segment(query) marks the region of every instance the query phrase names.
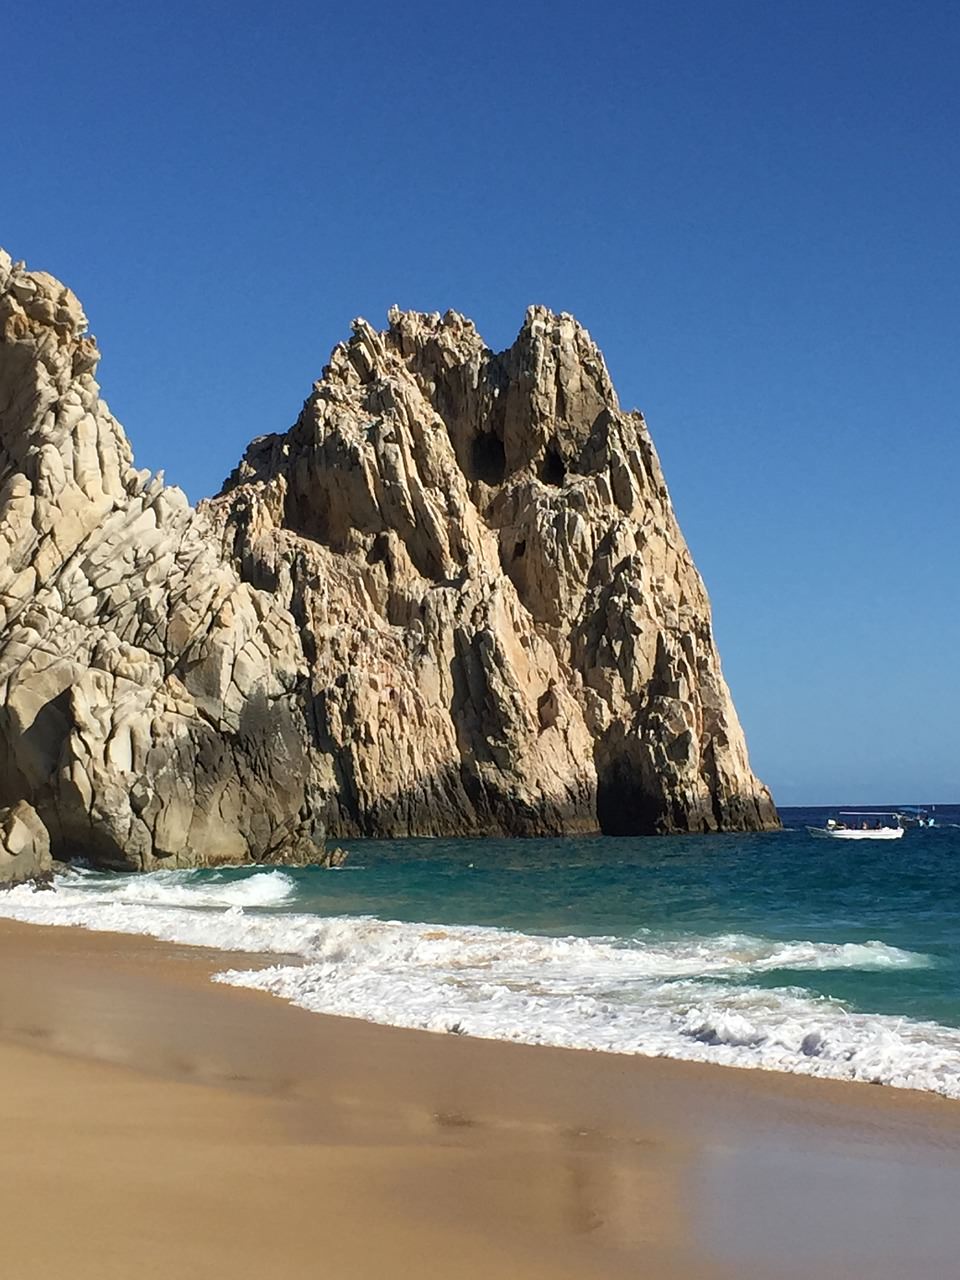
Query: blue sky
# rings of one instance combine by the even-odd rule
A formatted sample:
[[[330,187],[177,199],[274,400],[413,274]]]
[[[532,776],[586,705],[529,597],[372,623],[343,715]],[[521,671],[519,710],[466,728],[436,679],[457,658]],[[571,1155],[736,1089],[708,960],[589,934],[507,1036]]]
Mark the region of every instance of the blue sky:
[[[287,427],[353,315],[381,323],[389,306],[467,312],[494,348],[510,344],[531,301],[574,312],[602,346],[624,404],[647,414],[681,522],[712,596],[720,648],[757,769],[782,804],[960,800],[960,609],[957,590],[960,375],[960,112],[957,89],[960,9],[947,3],[741,2],[478,5],[249,3],[81,4],[36,0],[5,12],[5,153],[0,180],[0,243],[33,266],[61,276],[81,295],[104,352],[99,379],[143,466],[162,468],[195,499],[216,490],[252,436]]]

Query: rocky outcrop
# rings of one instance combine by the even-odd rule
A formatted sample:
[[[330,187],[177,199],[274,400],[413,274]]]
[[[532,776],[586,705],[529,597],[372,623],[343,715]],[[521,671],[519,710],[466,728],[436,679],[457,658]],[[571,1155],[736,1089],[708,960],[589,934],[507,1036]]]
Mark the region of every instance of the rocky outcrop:
[[[588,335],[571,317],[531,307],[515,346],[494,355],[464,317],[392,312],[383,334],[357,320],[351,342],[337,348],[292,431],[256,440],[220,497],[204,507],[222,530],[224,551],[250,583],[273,594],[296,617],[310,670],[308,713],[317,772],[311,802],[329,830],[344,834],[537,833],[597,829],[619,833],[761,828],[778,824],[769,794],[754,777],[713,641],[708,600],[672,511],[658,460],[641,414],[621,412],[602,357]]]
[[[9,808],[0,809],[0,888],[8,888],[23,883],[32,883],[39,887],[51,882],[53,872],[49,836],[46,828],[31,805],[21,800]]]
[[[100,396],[94,373],[99,356],[77,298],[49,275],[28,272],[0,253],[0,805],[29,799],[47,829],[57,858],[80,852],[99,864],[127,869],[183,864],[302,859],[314,849],[303,807],[309,760],[299,691],[306,674],[298,633],[289,614],[270,597],[249,587],[223,557],[207,520],[191,509],[181,491],[134,467],[129,443]]]
[[[0,805],[28,799],[47,828],[55,857],[77,852],[114,867],[317,859],[319,834],[354,835],[690,831],[767,827],[778,821],[769,795],[753,775],[713,642],[707,598],[677,525],[644,420],[620,410],[600,353],[574,319],[532,307],[514,347],[497,356],[463,317],[394,312],[383,334],[358,320],[351,340],[337,349],[292,430],[256,440],[220,496],[191,509],[180,491],[134,467],[129,444],[100,396],[94,375],[98,354],[77,299],[58,282],[0,256]]]

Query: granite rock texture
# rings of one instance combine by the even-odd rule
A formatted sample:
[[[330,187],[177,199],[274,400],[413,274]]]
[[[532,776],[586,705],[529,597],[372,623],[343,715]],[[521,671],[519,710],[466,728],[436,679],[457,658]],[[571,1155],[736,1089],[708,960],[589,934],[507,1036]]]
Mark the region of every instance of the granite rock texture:
[[[46,828],[31,805],[22,800],[8,808],[0,809],[0,888],[9,888],[22,883],[32,883],[38,886],[46,885],[51,881],[53,873],[49,836]]]
[[[55,858],[78,854],[115,868],[322,860],[321,835],[614,833],[758,829],[778,824],[770,795],[754,776],[713,642],[708,599],[677,525],[644,420],[620,409],[600,352],[573,318],[531,307],[515,345],[494,355],[462,316],[392,312],[384,333],[357,320],[350,341],[338,347],[291,431],[256,439],[219,496],[191,509],[181,491],[135,468],[128,443],[93,379],[99,354],[77,299],[63,285],[0,254],[0,806],[29,801],[47,831]]]
[[[291,431],[255,440],[219,497],[201,506],[221,530],[223,551],[250,584],[271,593],[296,618],[310,674],[307,710],[315,767],[311,802],[327,830],[342,835],[505,833],[524,835],[602,829],[613,834],[762,828],[779,825],[769,792],[755,779],[712,637],[709,602],[674,516],[656,454],[641,414],[621,412],[600,351],[572,317],[533,307],[511,349],[493,354],[466,318],[392,311],[384,333],[356,320],[351,341],[338,347]]]
[[[304,803],[309,764],[300,693],[307,676],[298,632],[291,617],[273,598],[248,586],[225,558],[207,519],[190,508],[182,492],[135,468],[127,438],[101,398],[94,374],[99,354],[76,296],[47,274],[28,271],[0,252],[0,806],[28,800],[47,829],[55,858],[81,854],[100,865],[128,869],[254,861],[302,861],[314,849]]]

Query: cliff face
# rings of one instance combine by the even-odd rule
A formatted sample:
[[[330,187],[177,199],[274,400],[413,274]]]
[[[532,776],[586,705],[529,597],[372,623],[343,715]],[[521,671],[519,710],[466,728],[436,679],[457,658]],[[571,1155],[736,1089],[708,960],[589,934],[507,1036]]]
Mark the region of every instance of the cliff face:
[[[358,320],[351,341],[337,349],[292,431],[255,441],[222,495],[204,507],[222,530],[224,551],[250,583],[271,592],[297,619],[311,671],[309,718],[318,763],[313,802],[330,830],[345,834],[492,831],[526,834],[601,828],[614,833],[759,828],[777,823],[769,794],[754,778],[711,635],[709,603],[673,514],[655,451],[641,415],[621,413],[601,354],[574,319],[532,307],[514,346],[496,356],[463,317],[392,312],[383,334]]]
[[[223,556],[206,520],[190,508],[182,492],[134,468],[128,441],[99,395],[94,375],[98,354],[75,296],[45,273],[28,273],[0,253],[0,806],[28,800],[49,831],[54,856],[84,855],[101,864],[122,867],[299,857],[306,833],[301,822],[309,760],[298,689],[306,677],[298,633],[287,611],[244,583]]]
[[[314,836],[558,832],[601,828],[613,833],[761,828],[778,822],[769,794],[754,777],[711,636],[708,600],[676,523],[642,416],[621,412],[599,351],[575,320],[532,307],[514,347],[496,356],[462,317],[393,312],[383,334],[358,320],[289,432],[256,440],[220,495],[191,510],[181,492],[134,468],[128,443],[93,381],[97,354],[75,296],[48,275],[27,272],[0,252],[0,806],[30,801],[49,830],[55,856],[77,852],[117,866],[310,859]]]

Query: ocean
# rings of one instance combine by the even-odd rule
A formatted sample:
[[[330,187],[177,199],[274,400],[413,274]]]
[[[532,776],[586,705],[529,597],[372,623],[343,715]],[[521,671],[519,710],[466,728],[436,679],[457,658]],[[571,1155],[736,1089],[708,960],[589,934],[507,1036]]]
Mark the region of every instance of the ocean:
[[[314,1011],[445,1033],[753,1067],[932,1091],[960,1099],[960,807],[937,806],[934,830],[909,829],[899,842],[817,841],[805,831],[837,810],[781,809],[785,829],[778,833],[684,837],[363,841],[343,842],[351,856],[343,868],[164,871],[132,877],[79,869],[58,878],[53,894],[21,887],[0,896],[0,917],[148,935],[170,941],[223,949],[222,982],[262,989]]]

